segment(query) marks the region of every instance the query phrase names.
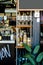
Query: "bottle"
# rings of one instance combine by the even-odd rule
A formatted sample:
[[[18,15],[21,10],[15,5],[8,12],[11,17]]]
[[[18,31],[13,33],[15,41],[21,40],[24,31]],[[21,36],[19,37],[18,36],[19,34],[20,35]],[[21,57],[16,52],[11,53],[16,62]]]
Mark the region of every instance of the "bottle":
[[[28,37],[27,39],[27,43],[30,47],[31,43],[31,38]]]
[[[25,26],[27,21],[26,20],[26,12],[24,12],[24,24]]]
[[[27,25],[31,24],[30,23],[30,12],[27,12]]]
[[[22,19],[22,25],[24,25],[24,11],[21,17]]]
[[[20,38],[18,34],[17,44],[18,43],[17,45],[20,46]]]
[[[11,40],[14,40],[14,36],[13,31],[12,29],[11,36]]]
[[[13,32],[11,35],[11,40],[13,40]]]
[[[20,45],[22,46],[23,41],[22,40],[22,34],[23,36],[22,31],[21,29],[20,32]]]
[[[27,12],[27,19],[29,22],[29,18],[30,12]]]
[[[11,0],[11,4],[12,2],[14,6],[16,9],[16,4],[15,0]]]
[[[26,12],[26,25],[28,25],[28,16],[27,13],[29,12]]]
[[[19,11],[18,20],[19,25],[20,25],[21,17],[20,13]]]
[[[20,12],[20,23],[22,26],[23,19],[23,15],[21,13],[23,12]]]
[[[24,32],[23,41],[23,43],[27,43],[27,37],[26,32]]]

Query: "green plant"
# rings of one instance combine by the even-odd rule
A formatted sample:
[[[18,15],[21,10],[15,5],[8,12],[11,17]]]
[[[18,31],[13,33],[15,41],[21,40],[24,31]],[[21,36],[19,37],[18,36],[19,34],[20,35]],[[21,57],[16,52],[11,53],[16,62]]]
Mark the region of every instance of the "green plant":
[[[27,62],[22,65],[40,65],[40,62],[42,62],[42,63],[41,65],[43,65],[43,63],[42,58],[43,60],[43,52],[39,52],[40,50],[40,45],[36,45],[34,48],[34,49],[29,46],[28,45],[23,43],[24,48],[29,52],[25,54],[24,57],[25,59],[26,57],[29,61],[27,64]]]

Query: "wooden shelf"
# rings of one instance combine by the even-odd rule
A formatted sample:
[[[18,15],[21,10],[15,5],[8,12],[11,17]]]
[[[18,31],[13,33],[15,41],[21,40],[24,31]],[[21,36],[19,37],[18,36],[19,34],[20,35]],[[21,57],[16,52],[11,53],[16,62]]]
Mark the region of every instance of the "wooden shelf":
[[[21,49],[25,47],[21,46],[16,46],[16,48],[17,48]]]
[[[9,28],[0,28],[0,31],[5,30],[12,30],[11,27],[7,27]]]
[[[43,9],[18,9],[18,11],[43,11]]]
[[[25,48],[22,46],[16,46],[16,48],[21,49]],[[32,45],[30,43],[28,46],[32,47]]]
[[[2,40],[1,42],[0,40],[0,44],[15,44],[15,40],[10,41],[12,40],[7,41],[9,40]]]
[[[15,27],[20,28],[26,28],[24,27],[30,28],[33,26],[29,25],[18,25]]]
[[[20,11],[31,11],[33,9],[17,9]]]

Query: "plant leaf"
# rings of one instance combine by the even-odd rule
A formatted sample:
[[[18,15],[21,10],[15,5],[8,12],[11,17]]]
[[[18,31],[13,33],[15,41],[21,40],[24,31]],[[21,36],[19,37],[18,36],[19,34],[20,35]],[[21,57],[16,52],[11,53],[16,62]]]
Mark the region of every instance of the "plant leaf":
[[[29,55],[34,59],[35,59],[35,56],[29,53],[27,54],[26,54],[22,57],[25,57]]]
[[[31,47],[24,43],[23,44],[24,48],[29,52],[31,53],[32,50]]]
[[[43,52],[42,52],[37,56],[36,60],[37,62],[41,62],[41,61],[43,58]]]
[[[33,54],[37,54],[40,48],[40,45],[38,45],[34,48],[33,53]]]
[[[25,57],[28,58],[32,65],[36,65],[36,64],[35,60],[30,56],[32,55],[26,54]]]
[[[31,63],[25,63],[22,65],[31,65]]]

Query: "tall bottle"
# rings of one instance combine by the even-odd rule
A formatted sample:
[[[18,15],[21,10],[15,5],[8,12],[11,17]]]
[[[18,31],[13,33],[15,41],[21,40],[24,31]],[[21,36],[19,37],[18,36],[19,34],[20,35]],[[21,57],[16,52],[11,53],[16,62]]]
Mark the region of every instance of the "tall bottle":
[[[24,32],[23,41],[23,43],[27,43],[27,37],[26,32]]]
[[[22,31],[21,29],[20,32],[20,45],[22,46],[23,41],[22,40],[22,34],[23,36]]]

